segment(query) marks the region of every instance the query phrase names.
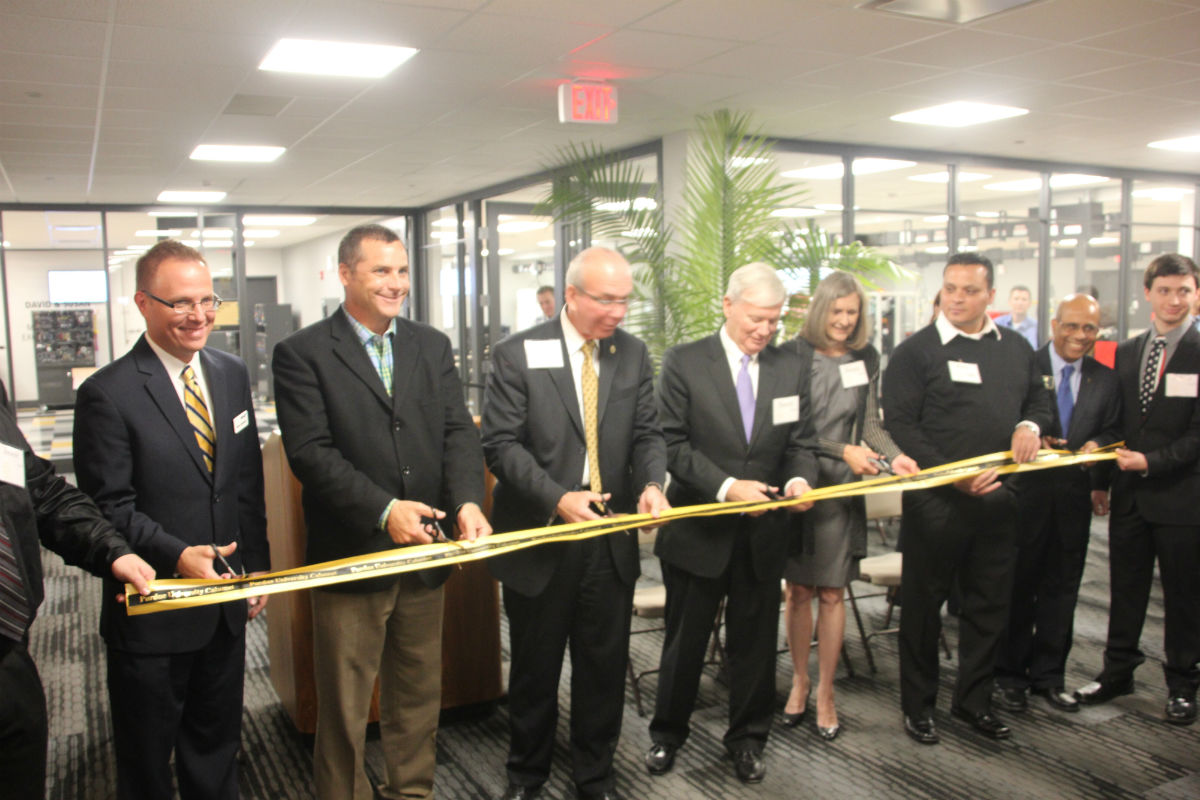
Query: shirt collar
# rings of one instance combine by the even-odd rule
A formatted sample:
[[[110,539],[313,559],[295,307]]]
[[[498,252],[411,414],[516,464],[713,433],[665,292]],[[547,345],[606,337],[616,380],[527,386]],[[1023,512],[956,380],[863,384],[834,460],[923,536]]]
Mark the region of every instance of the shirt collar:
[[[581,350],[583,345],[586,340],[579,332],[571,322],[568,315],[565,311],[557,316],[561,322],[566,348],[569,355]]]
[[[956,327],[942,314],[938,314],[935,325],[941,344],[946,345],[958,335],[968,339],[979,340],[990,334],[999,339],[1000,334],[992,318],[985,314],[983,328],[976,334],[967,334]]]
[[[167,371],[172,377],[178,377],[185,366],[192,365],[195,371],[199,371],[200,367],[198,358],[199,352],[195,353],[189,362],[184,362],[168,352],[160,346],[147,334],[145,338],[150,347],[160,360]]]
[[[376,334],[356,319],[350,313],[342,304],[341,309],[350,323],[361,343],[365,346],[375,338]],[[394,317],[383,335],[389,335],[394,334],[396,326],[396,321]]]
[[[1061,357],[1051,342],[1048,348],[1052,371],[1056,379],[1061,378],[1063,367],[1069,364],[1075,367],[1074,373],[1079,373],[1083,361],[1082,357],[1072,362],[1067,361]]]
[[[1194,323],[1194,318],[1189,316],[1184,322],[1163,334],[1159,334],[1156,327],[1151,324],[1150,337],[1151,343],[1156,337],[1161,335],[1165,339],[1168,346],[1172,346],[1178,343],[1188,330]]]
[[[740,364],[742,358],[746,355],[731,338],[726,329],[725,325],[722,325],[719,331],[719,337],[727,361],[732,365]],[[757,363],[758,354],[754,354],[750,356],[750,364]]]

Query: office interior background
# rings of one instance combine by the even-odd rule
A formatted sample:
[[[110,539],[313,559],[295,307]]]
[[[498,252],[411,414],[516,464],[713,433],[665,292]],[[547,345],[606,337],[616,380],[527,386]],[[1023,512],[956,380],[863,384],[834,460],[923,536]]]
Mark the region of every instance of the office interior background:
[[[340,298],[335,249],[339,236],[358,222],[381,221],[406,237],[414,269],[409,314],[446,332],[454,340],[472,408],[477,411],[489,344],[537,318],[536,287],[561,284],[564,265],[581,246],[550,219],[530,213],[549,185],[548,167],[567,143],[595,143],[636,161],[647,178],[647,195],[673,212],[696,115],[724,108],[748,113],[775,142],[779,180],[805,189],[804,203],[778,213],[813,222],[845,241],[860,240],[894,261],[902,277],[872,295],[877,341],[884,351],[927,320],[946,253],[974,247],[997,262],[997,308],[1015,283],[1031,286],[1044,340],[1054,299],[1081,286],[1094,287],[1105,310],[1106,337],[1121,338],[1147,325],[1139,272],[1150,257],[1165,251],[1195,252],[1200,153],[1149,147],[1149,143],[1200,136],[1200,4],[1194,0],[1010,0],[870,2],[855,0],[617,0],[424,0],[420,2],[188,0],[6,1],[0,11],[0,230],[3,234],[0,374],[18,406],[69,405],[72,385],[128,348],[143,329],[132,299],[136,256],[161,236],[172,235],[201,247],[226,298],[213,343],[243,355],[268,400],[270,347],[283,335],[326,314]],[[275,44],[286,37],[417,48],[408,61],[381,78],[297,74],[260,68]],[[600,82],[619,90],[616,124],[559,123],[556,88],[572,79]],[[934,127],[890,120],[897,113],[954,101],[986,102],[1029,110],[1024,115],[968,127]],[[286,150],[271,163],[204,161],[189,156],[204,144],[272,146]],[[158,202],[162,191],[217,192],[189,202]]]

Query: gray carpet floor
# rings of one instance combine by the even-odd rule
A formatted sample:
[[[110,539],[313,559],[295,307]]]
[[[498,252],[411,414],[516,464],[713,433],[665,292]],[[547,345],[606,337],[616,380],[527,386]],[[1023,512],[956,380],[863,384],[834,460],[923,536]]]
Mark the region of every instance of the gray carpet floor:
[[[873,639],[878,673],[871,675],[851,616],[847,628],[847,645],[855,676],[842,672],[835,686],[842,733],[832,744],[817,738],[811,719],[798,729],[775,728],[765,754],[768,772],[762,785],[740,785],[722,754],[726,691],[710,669],[702,685],[691,737],[669,775],[653,778],[642,768],[642,756],[649,745],[648,720],[639,716],[627,691],[623,734],[617,754],[618,789],[625,798],[1137,798],[1179,800],[1200,798],[1200,725],[1177,729],[1161,721],[1165,689],[1161,670],[1162,602],[1156,586],[1142,641],[1150,660],[1139,669],[1137,694],[1074,715],[1055,712],[1037,700],[1025,714],[1004,716],[1015,732],[1010,741],[994,742],[981,737],[946,714],[955,662],[943,662],[939,747],[922,747],[902,734],[895,636]],[[113,796],[115,783],[108,702],[104,686],[104,651],[97,632],[100,583],[47,553],[47,600],[32,631],[32,649],[47,689],[50,714],[49,797],[64,800],[102,800]],[[265,622],[260,619],[249,628],[241,780],[243,798],[312,798],[310,743],[294,731],[269,682]],[[449,800],[497,797],[503,791],[508,711],[502,704],[482,716],[442,725],[438,741],[437,796]],[[1069,689],[1088,681],[1099,669],[1108,605],[1106,522],[1096,520],[1076,621],[1076,642],[1068,667]],[[566,666],[553,776],[542,797],[572,798],[567,759]],[[662,639],[656,632],[632,637],[631,657],[637,670],[656,666]],[[778,705],[782,709],[792,671],[786,654],[778,659]],[[860,602],[868,626],[881,624],[884,603],[879,599]],[[945,625],[952,650],[957,639],[954,618]],[[642,684],[651,703],[656,681],[651,675]],[[647,580],[654,580],[658,564],[646,559]],[[369,762],[378,762],[378,742],[370,744]],[[884,550],[873,533],[873,549]],[[634,628],[654,623],[635,619]]]

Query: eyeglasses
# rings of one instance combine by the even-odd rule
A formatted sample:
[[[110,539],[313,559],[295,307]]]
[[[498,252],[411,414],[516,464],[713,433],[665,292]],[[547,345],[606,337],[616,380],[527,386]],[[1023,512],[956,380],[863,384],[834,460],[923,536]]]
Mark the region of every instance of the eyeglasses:
[[[142,290],[145,295],[167,307],[177,314],[182,315],[191,313],[194,308],[198,307],[205,314],[214,312],[219,309],[223,302],[219,296],[213,295],[197,301],[190,301],[184,300],[173,302],[162,299],[147,291]]]
[[[598,297],[587,292],[578,287],[573,287],[580,293],[586,296],[600,305],[605,307],[617,305],[622,306],[628,306],[630,299],[629,297],[615,298],[604,298]]]

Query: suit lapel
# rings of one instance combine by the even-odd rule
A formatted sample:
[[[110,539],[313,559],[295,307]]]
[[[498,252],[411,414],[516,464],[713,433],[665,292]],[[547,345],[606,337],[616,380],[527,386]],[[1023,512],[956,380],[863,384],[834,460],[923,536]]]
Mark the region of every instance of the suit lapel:
[[[614,336],[607,339],[598,341],[596,351],[596,366],[599,372],[598,395],[598,425],[602,423],[618,366],[617,351]]]
[[[331,328],[332,348],[335,355],[372,393],[380,403],[390,410],[392,406],[392,399],[387,395],[379,376],[366,353],[365,349],[349,322],[344,316],[344,310],[338,310],[331,318]],[[393,351],[397,350],[394,343]]]
[[[146,341],[144,337],[135,344],[133,352],[138,369],[145,377],[145,388],[199,471],[210,482],[212,478],[203,461],[203,456],[196,441],[194,430],[188,421],[182,403],[171,379],[162,363]]]
[[[227,383],[223,374],[209,355],[203,349],[199,355],[207,386],[211,421],[216,438],[214,468],[213,477],[224,474],[229,467],[233,448],[229,446],[233,433],[231,424],[227,424],[231,419],[230,401],[226,394]]]
[[[420,357],[419,348],[415,337],[410,329],[398,319],[392,344],[393,356],[393,394],[391,401],[394,410],[398,411],[411,388]]]
[[[567,351],[565,338],[559,326],[558,337],[562,352],[563,366],[546,370],[558,392],[568,416],[574,425],[579,436],[582,440],[585,436],[582,420],[582,412],[579,399],[576,393],[570,362],[570,357]]]
[[[708,346],[709,352],[708,366],[710,377],[709,384],[713,386],[720,401],[725,410],[726,417],[732,422],[731,428],[736,431],[735,439],[743,443],[743,447],[749,447],[745,440],[742,418],[735,387],[728,362],[718,334],[710,337]],[[756,409],[756,428],[758,414]]]
[[[775,368],[776,362],[773,354],[769,349],[765,349],[758,354],[758,382],[755,406],[755,414],[750,446],[758,439],[764,428],[771,425],[772,405],[776,392],[776,385],[779,376]]]

